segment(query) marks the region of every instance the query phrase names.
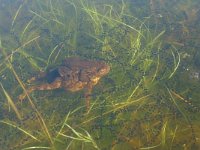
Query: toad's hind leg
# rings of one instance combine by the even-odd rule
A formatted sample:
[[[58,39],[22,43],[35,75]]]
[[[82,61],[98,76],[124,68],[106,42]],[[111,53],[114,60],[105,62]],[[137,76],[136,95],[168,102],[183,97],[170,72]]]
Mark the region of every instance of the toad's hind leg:
[[[40,72],[39,74],[33,77],[30,78],[30,80],[29,78],[27,82],[30,83],[34,82],[34,81],[42,79],[46,77],[47,73],[45,72]]]
[[[26,95],[32,93],[33,91],[40,90],[51,90],[59,88],[62,86],[62,82],[61,78],[57,78],[55,81],[49,84],[50,83],[41,84],[43,85],[33,86],[27,90],[27,91],[20,95],[19,95],[18,99],[19,97],[19,100],[21,100],[25,99]]]
[[[45,80],[49,83],[50,83],[54,82],[57,78],[61,77],[59,72],[57,68],[53,69],[52,69],[46,72],[42,72],[38,73],[39,74],[33,77],[28,80],[28,83],[31,83],[35,81],[40,81]]]

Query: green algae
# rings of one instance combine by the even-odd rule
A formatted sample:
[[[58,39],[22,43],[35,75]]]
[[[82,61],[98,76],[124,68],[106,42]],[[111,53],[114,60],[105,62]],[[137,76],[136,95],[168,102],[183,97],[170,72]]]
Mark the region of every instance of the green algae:
[[[42,1],[36,0],[19,3],[6,3],[6,8],[16,8],[8,11],[12,19],[6,21],[9,26],[4,29],[8,32],[0,31],[1,49],[4,53],[1,57],[0,68],[1,82],[8,96],[12,99],[22,118],[20,121],[14,112],[6,101],[5,92],[0,92],[1,102],[1,139],[0,143],[4,148],[15,149],[88,149],[151,149],[198,149],[199,143],[198,139],[199,129],[199,106],[198,101],[199,79],[190,79],[190,73],[186,71],[188,63],[193,62],[191,57],[185,65],[183,54],[187,53],[189,58],[196,50],[190,51],[180,48],[185,37],[174,35],[175,31],[179,33],[183,32],[183,28],[174,31],[171,22],[175,22],[176,28],[180,23],[180,19],[184,20],[184,17],[176,19],[171,17],[174,7],[179,6],[190,18],[191,14],[186,8],[172,1],[173,7],[167,13],[157,10],[158,5],[162,8],[170,3],[159,0],[153,2],[150,11],[148,2],[114,1],[108,1],[77,0],[73,1],[67,0],[60,1],[56,0],[50,0]],[[91,102],[92,107],[89,113],[85,113],[85,105],[82,91],[75,93],[66,92],[62,90],[50,91],[37,91],[30,95],[30,99],[19,103],[17,96],[24,90],[22,85],[28,86],[27,80],[39,71],[54,67],[68,56],[79,56],[87,59],[102,60],[106,61],[111,67],[109,75],[102,79],[94,89]],[[187,22],[181,21],[188,29],[188,35],[190,30]],[[143,9],[137,9],[137,5],[141,5]],[[153,15],[148,15],[146,9]],[[187,38],[185,40],[193,41]]]

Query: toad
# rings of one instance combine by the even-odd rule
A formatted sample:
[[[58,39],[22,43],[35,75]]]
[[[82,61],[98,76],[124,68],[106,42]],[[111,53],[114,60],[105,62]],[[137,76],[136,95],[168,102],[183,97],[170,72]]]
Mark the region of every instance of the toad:
[[[105,63],[105,62],[101,61],[87,60],[81,59],[77,57],[71,57],[64,60],[63,61],[61,65],[54,69],[52,69],[46,72],[43,72],[34,77],[29,80],[29,82],[38,81],[44,81],[45,79],[45,83],[41,83],[41,84],[30,87],[27,91],[27,95],[36,90],[51,90],[55,89],[62,88],[68,91],[74,92],[79,91],[83,89],[86,89],[85,95],[86,99],[86,106],[88,110],[89,108],[89,103],[90,95],[94,86],[97,84],[101,77],[105,76],[110,70],[110,66]],[[25,92],[24,93],[19,96],[19,100],[23,100],[26,96]]]

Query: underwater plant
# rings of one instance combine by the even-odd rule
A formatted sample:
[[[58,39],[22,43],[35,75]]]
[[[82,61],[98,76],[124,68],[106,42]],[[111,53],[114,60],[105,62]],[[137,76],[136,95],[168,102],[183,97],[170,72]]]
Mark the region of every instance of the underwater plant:
[[[144,1],[88,0],[36,0],[32,1],[18,1],[11,3],[5,1],[5,12],[0,11],[11,17],[5,22],[9,24],[9,28],[5,28],[7,32],[0,30],[0,82],[1,86],[0,99],[0,133],[0,144],[3,149],[51,149],[55,150],[68,149],[85,149],[89,150],[98,149],[161,149],[198,149],[199,121],[198,88],[189,88],[194,85],[198,87],[199,83],[189,80],[185,74],[181,73],[184,59],[182,50],[178,47],[183,43],[174,40],[174,33],[170,33],[172,20],[166,15],[171,15],[169,11],[164,15],[156,9],[158,4],[168,4],[161,0],[153,1],[155,5],[150,8],[148,3]],[[91,107],[85,114],[85,99],[81,91],[74,93],[61,90],[49,91],[36,91],[29,93],[26,88],[31,84],[27,80],[41,72],[56,68],[65,59],[73,56],[91,60],[107,62],[111,68],[109,74],[96,86],[91,94]],[[17,98],[23,91],[27,98],[22,102]],[[168,40],[172,37],[172,41]]]

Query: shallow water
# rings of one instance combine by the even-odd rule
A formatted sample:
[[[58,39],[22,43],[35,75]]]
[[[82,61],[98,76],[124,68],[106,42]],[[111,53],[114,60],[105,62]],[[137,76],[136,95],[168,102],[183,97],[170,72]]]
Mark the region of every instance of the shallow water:
[[[141,0],[108,0],[104,1],[92,0],[28,0],[1,0],[0,7],[0,81],[1,85],[0,96],[0,150],[42,149],[65,150],[89,149],[114,150],[122,149],[129,150],[147,149],[160,150],[198,150],[200,146],[200,122],[199,118],[200,108],[200,82],[199,78],[200,68],[199,57],[200,10],[198,6],[198,1],[154,0],[147,1]],[[90,107],[88,111],[85,104],[87,87],[76,92],[67,91],[61,88],[54,90],[36,91],[29,93],[24,100],[20,101],[18,96],[34,85],[44,85],[45,81],[28,82],[33,76],[38,76],[39,72],[52,70],[59,67],[63,60],[70,57],[79,57],[86,60],[102,61],[111,67],[110,72],[101,78],[97,85],[93,87],[90,99]],[[93,71],[78,67],[82,71],[79,75],[73,72],[80,80],[88,80],[96,76]],[[90,72],[83,76],[82,72]],[[67,82],[74,82],[74,78]]]

